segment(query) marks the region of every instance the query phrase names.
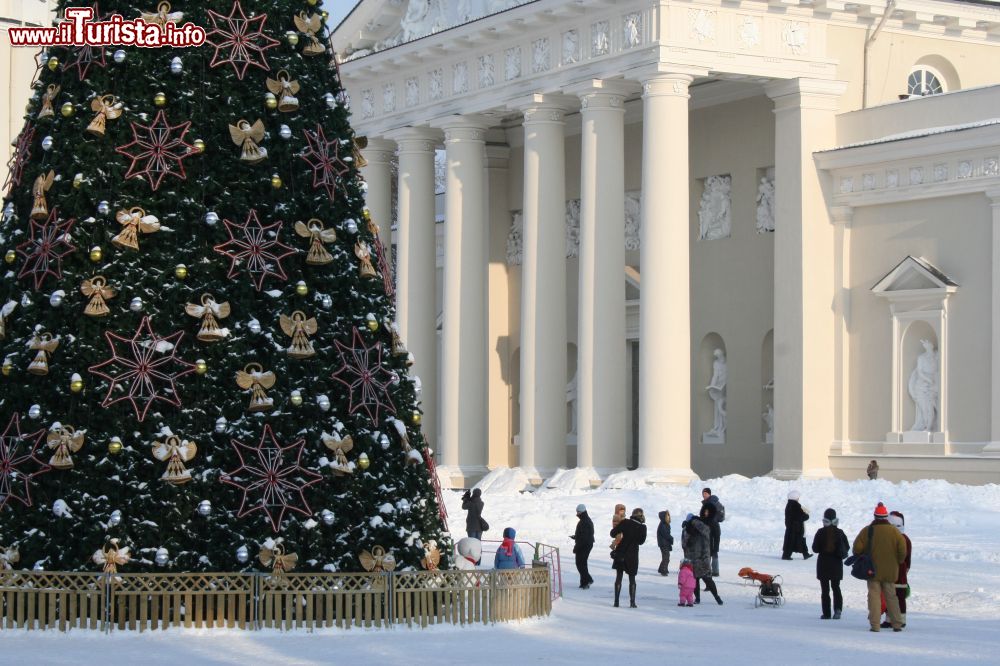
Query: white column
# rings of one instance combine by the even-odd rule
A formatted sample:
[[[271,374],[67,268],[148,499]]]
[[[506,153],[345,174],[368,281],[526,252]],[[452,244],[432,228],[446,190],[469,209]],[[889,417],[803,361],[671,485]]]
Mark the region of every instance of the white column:
[[[438,372],[437,307],[435,204],[435,171],[434,158],[438,132],[427,128],[404,128],[390,134],[398,147],[398,172],[397,203],[398,207],[396,316],[400,335],[415,360],[409,372],[421,379],[422,433],[435,451],[438,445]]]
[[[565,100],[534,95],[522,105],[524,139],[523,198],[523,251],[521,305],[521,410],[520,465],[534,483],[539,483],[558,468],[566,466],[566,408],[565,391],[567,375],[566,273],[565,250]]]
[[[795,79],[767,85],[766,92],[774,101],[775,115],[774,362],[774,458],[772,475],[782,478],[829,476],[829,452],[835,436],[835,346],[837,325],[832,305],[837,299],[838,286],[835,274],[835,228],[831,223],[821,175],[813,161],[814,151],[830,147],[836,136],[835,117],[839,98],[846,86],[843,82]]]
[[[690,194],[689,169],[688,107],[690,75],[675,73],[655,73],[643,78],[642,215],[640,267],[642,280],[640,303],[639,466],[659,471],[657,480],[668,482],[686,482],[694,477],[690,464],[691,430],[691,356],[689,261],[690,238],[689,199]]]
[[[994,455],[1000,454],[1000,188],[986,191],[992,214],[992,336],[991,359],[991,440],[984,449],[983,453]]]
[[[578,404],[577,467],[594,468],[596,477],[624,467],[627,422],[624,264],[624,100],[631,87],[623,83],[594,80],[575,90],[581,100],[581,180],[577,388]]]
[[[360,170],[367,184],[366,205],[373,220],[378,225],[380,238],[386,248],[391,248],[392,203],[391,205],[391,166],[396,147],[393,141],[384,139],[369,137],[367,147],[361,152],[368,164]]]
[[[488,434],[487,403],[487,229],[484,200],[486,193],[484,151],[487,119],[476,116],[453,116],[435,123],[444,130],[447,159],[444,288],[441,379],[441,462],[454,485],[465,485],[465,478],[486,472],[481,466],[467,465],[461,454],[468,445],[485,448]]]
[[[835,356],[837,385],[836,389],[837,401],[836,408],[837,424],[836,441],[831,447],[831,452],[850,453],[850,374],[851,264],[851,226],[853,218],[853,208],[849,206],[838,206],[831,209],[830,217],[834,227],[836,259],[834,268],[837,297],[834,306],[836,322],[836,337]]]

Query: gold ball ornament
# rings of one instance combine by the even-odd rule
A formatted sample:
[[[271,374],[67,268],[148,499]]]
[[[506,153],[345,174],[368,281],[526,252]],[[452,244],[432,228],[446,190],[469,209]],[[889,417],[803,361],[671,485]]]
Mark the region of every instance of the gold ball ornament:
[[[414,425],[418,425],[421,423],[422,417],[421,413],[418,411],[413,411],[411,415],[411,421]]]
[[[167,98],[164,92],[157,92],[154,97],[153,100],[155,106],[160,107],[165,106],[167,102]]]
[[[363,470],[367,470],[370,465],[370,461],[366,453],[361,453],[358,458],[358,464],[359,468]]]
[[[299,42],[299,36],[297,32],[293,31],[287,31],[285,36],[286,36],[287,43],[291,46],[296,46]]]
[[[326,21],[329,17],[329,12],[325,10],[321,12],[321,15],[324,21]]]
[[[271,184],[274,189],[279,189],[283,186],[283,182],[279,174],[276,173],[271,175]]]
[[[78,378],[74,379],[70,382],[70,388],[71,392],[75,393],[79,393],[83,390],[84,386],[83,380]]]
[[[75,108],[72,103],[66,102],[61,106],[60,111],[62,116],[67,118],[72,116],[75,112]]]
[[[54,72],[58,67],[60,63],[58,57],[52,56],[47,60],[47,65],[50,70]]]
[[[101,246],[94,246],[89,253],[89,258],[92,262],[96,263],[100,262],[103,258],[103,252]]]
[[[108,452],[112,455],[118,455],[123,451],[123,446],[120,440],[115,438],[109,442],[108,447]]]
[[[318,0],[307,0],[307,3],[311,6],[315,6],[318,4]]]
[[[297,295],[301,296],[305,296],[309,293],[309,289],[307,284],[303,281],[299,281],[296,285],[295,290]]]
[[[84,178],[82,173],[77,173],[74,177],[72,182],[72,186],[76,189],[78,189],[82,186],[84,182]]]
[[[378,330],[379,324],[377,320],[373,319],[369,319],[366,321],[366,325],[369,331],[374,332]]]
[[[293,391],[290,397],[290,401],[293,406],[297,407],[301,406],[303,402],[303,398],[300,392],[296,390],[297,391]]]
[[[197,359],[195,363],[195,369],[196,373],[200,375],[204,375],[207,371],[208,367],[206,361],[202,359]]]
[[[7,264],[13,264],[16,260],[16,252],[11,249],[6,252],[4,259]]]
[[[188,275],[188,268],[183,264],[179,264],[174,268],[174,273],[177,278],[181,280],[186,279]]]
[[[2,372],[2,375],[6,377],[11,375],[13,371],[13,366],[9,359],[6,359],[0,367],[0,372]]]
[[[265,105],[267,109],[272,110],[276,109],[278,104],[276,96],[273,93],[269,92],[265,94]]]
[[[204,152],[206,148],[206,144],[203,140],[199,138],[193,142],[193,146],[196,152],[200,153]]]

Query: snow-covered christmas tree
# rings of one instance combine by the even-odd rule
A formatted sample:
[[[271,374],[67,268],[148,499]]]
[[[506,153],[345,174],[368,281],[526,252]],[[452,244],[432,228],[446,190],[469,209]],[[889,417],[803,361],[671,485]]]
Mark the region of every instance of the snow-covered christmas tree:
[[[51,47],[38,55],[39,71],[7,179],[0,238],[6,269],[0,289],[0,548],[18,552],[21,567],[51,570],[99,570],[92,555],[115,543],[131,557],[118,571],[223,571],[263,568],[256,555],[264,544],[298,555],[297,571],[359,571],[358,553],[381,546],[402,566],[419,567],[423,541],[442,540],[442,526],[420,422],[418,386],[407,374],[409,354],[395,333],[390,260],[364,210],[358,148],[316,0],[99,0],[94,16],[202,25],[207,43],[194,48]]]

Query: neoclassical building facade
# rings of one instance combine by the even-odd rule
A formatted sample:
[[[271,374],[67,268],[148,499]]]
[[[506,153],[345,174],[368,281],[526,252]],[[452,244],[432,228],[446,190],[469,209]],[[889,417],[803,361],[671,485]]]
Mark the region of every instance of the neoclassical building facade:
[[[837,0],[362,0],[333,32],[357,132],[367,136],[368,207],[397,252],[398,322],[422,382],[425,426],[451,483],[465,486],[497,466],[520,466],[537,482],[564,468],[586,468],[594,481],[613,471],[636,466],[667,482],[727,474],[861,478],[869,459],[877,458],[887,479],[938,477],[978,483],[1000,480],[1000,88],[1000,7],[992,3],[915,0],[844,2]],[[443,163],[443,195],[435,187],[435,154]]]

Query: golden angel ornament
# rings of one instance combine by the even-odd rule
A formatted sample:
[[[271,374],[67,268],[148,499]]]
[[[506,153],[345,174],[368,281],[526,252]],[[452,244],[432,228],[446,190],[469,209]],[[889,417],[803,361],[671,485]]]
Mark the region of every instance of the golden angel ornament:
[[[49,170],[47,174],[40,174],[35,180],[32,187],[33,201],[33,206],[30,215],[31,219],[38,220],[44,220],[49,216],[49,211],[45,195],[53,184],[55,175],[53,170]]]
[[[421,560],[421,565],[425,570],[432,571],[438,570],[441,558],[441,554],[437,546],[437,542],[434,540],[429,540],[424,546],[424,556]]]
[[[280,327],[284,333],[292,338],[291,344],[286,350],[289,357],[296,359],[304,359],[315,355],[315,350],[308,336],[316,333],[318,329],[316,318],[307,318],[302,311],[294,311],[290,317],[283,314],[279,317]]]
[[[0,307],[0,340],[6,339],[6,322],[9,317],[17,307],[17,301],[9,301],[2,307]]]
[[[119,547],[119,540],[116,538],[111,538],[108,546],[101,550],[95,551],[92,557],[95,564],[102,565],[104,573],[117,574],[117,566],[127,564],[131,559],[129,547]]]
[[[395,559],[390,553],[386,553],[383,547],[376,545],[371,552],[364,550],[359,554],[359,559],[363,568],[367,571],[381,572],[388,571],[392,571],[396,565]]]
[[[334,454],[334,461],[329,464],[335,476],[345,476],[354,472],[354,468],[345,455],[353,449],[353,440],[351,436],[341,438],[335,434],[331,435],[324,432],[321,436],[322,442]]]
[[[251,399],[247,410],[253,412],[268,411],[273,408],[273,399],[266,395],[265,390],[272,388],[277,380],[274,373],[270,371],[265,372],[259,363],[254,362],[247,365],[243,370],[236,373],[236,382],[242,389],[251,391]]]
[[[19,550],[15,547],[4,547],[0,546],[0,570],[11,570],[13,564],[17,564],[20,560]]]
[[[85,431],[77,432],[74,427],[68,425],[64,426],[56,423],[48,433],[46,442],[48,447],[54,451],[49,461],[50,466],[59,470],[71,469],[75,466],[71,454],[78,452],[84,445]]]
[[[386,318],[383,323],[386,328],[390,333],[392,341],[392,354],[395,356],[405,356],[409,353],[399,334],[396,323]]]
[[[40,335],[36,333],[28,344],[29,349],[37,353],[28,368],[28,372],[35,375],[42,376],[47,375],[49,370],[49,357],[58,347],[60,343],[59,337],[54,338],[47,332]]]
[[[157,459],[167,463],[167,468],[160,479],[176,485],[184,484],[191,480],[190,471],[186,469],[184,463],[193,459],[197,453],[197,443],[186,440],[181,440],[175,436],[171,435],[163,442],[155,441],[152,446],[152,455]]]
[[[297,221],[294,226],[296,233],[301,237],[311,239],[305,261],[309,265],[325,265],[334,261],[332,256],[323,245],[335,242],[337,237],[334,229],[326,229],[323,222],[316,218],[311,218],[305,223]]]
[[[115,289],[107,285],[106,279],[103,276],[99,275],[92,278],[86,279],[85,278],[80,288],[82,294],[90,299],[85,308],[84,315],[92,317],[102,317],[108,315],[110,311],[106,301],[114,297],[117,293]]]
[[[309,41],[302,53],[307,56],[321,55],[327,51],[317,38],[317,34],[322,29],[323,23],[322,15],[314,14],[307,16],[304,11],[300,11],[294,18],[294,23],[296,27],[300,32],[305,33]]]
[[[260,118],[251,125],[246,119],[240,119],[236,126],[229,124],[229,129],[232,140],[236,145],[241,147],[240,160],[253,164],[263,161],[267,156],[267,149],[259,145],[265,135],[265,128]]]
[[[61,90],[61,86],[54,84],[49,84],[42,96],[42,105],[36,119],[40,119],[54,116],[53,102],[60,92]]]
[[[211,295],[206,293],[201,296],[201,305],[189,303],[185,306],[185,312],[192,317],[201,318],[201,327],[196,337],[199,341],[211,343],[224,339],[229,333],[228,329],[220,327],[218,321],[226,318],[231,314],[230,302],[217,303]]]
[[[353,141],[352,151],[356,167],[360,169],[366,167],[368,163],[364,157],[362,151],[368,147],[368,138],[365,136],[356,136]]]
[[[95,136],[102,137],[105,135],[106,125],[106,121],[116,119],[122,115],[123,111],[123,103],[115,96],[111,94],[107,94],[94,98],[91,103],[91,109],[95,112],[95,116],[85,130]]]
[[[354,253],[360,262],[359,270],[359,274],[362,279],[368,279],[377,277],[377,273],[371,261],[371,253],[369,244],[362,240],[358,240],[355,245]]]
[[[117,212],[116,219],[123,228],[121,232],[112,238],[112,243],[117,247],[139,250],[139,233],[150,234],[160,230],[160,222],[156,216],[146,214],[145,210],[140,207],[132,207],[127,211],[123,209]]]
[[[297,564],[298,556],[296,553],[291,553],[285,554],[283,544],[268,540],[262,547],[259,554],[259,561],[266,567],[272,567],[272,574],[277,575],[293,570]]]
[[[171,12],[171,4],[164,0],[157,5],[157,9],[155,13],[140,12],[142,18],[146,23],[160,26],[163,29],[168,22],[176,23],[183,19],[183,12]]]
[[[292,79],[287,71],[283,69],[277,73],[277,79],[267,78],[266,84],[268,89],[278,98],[277,107],[280,112],[293,112],[299,109],[299,102],[296,96],[300,89],[300,85],[297,81]]]

